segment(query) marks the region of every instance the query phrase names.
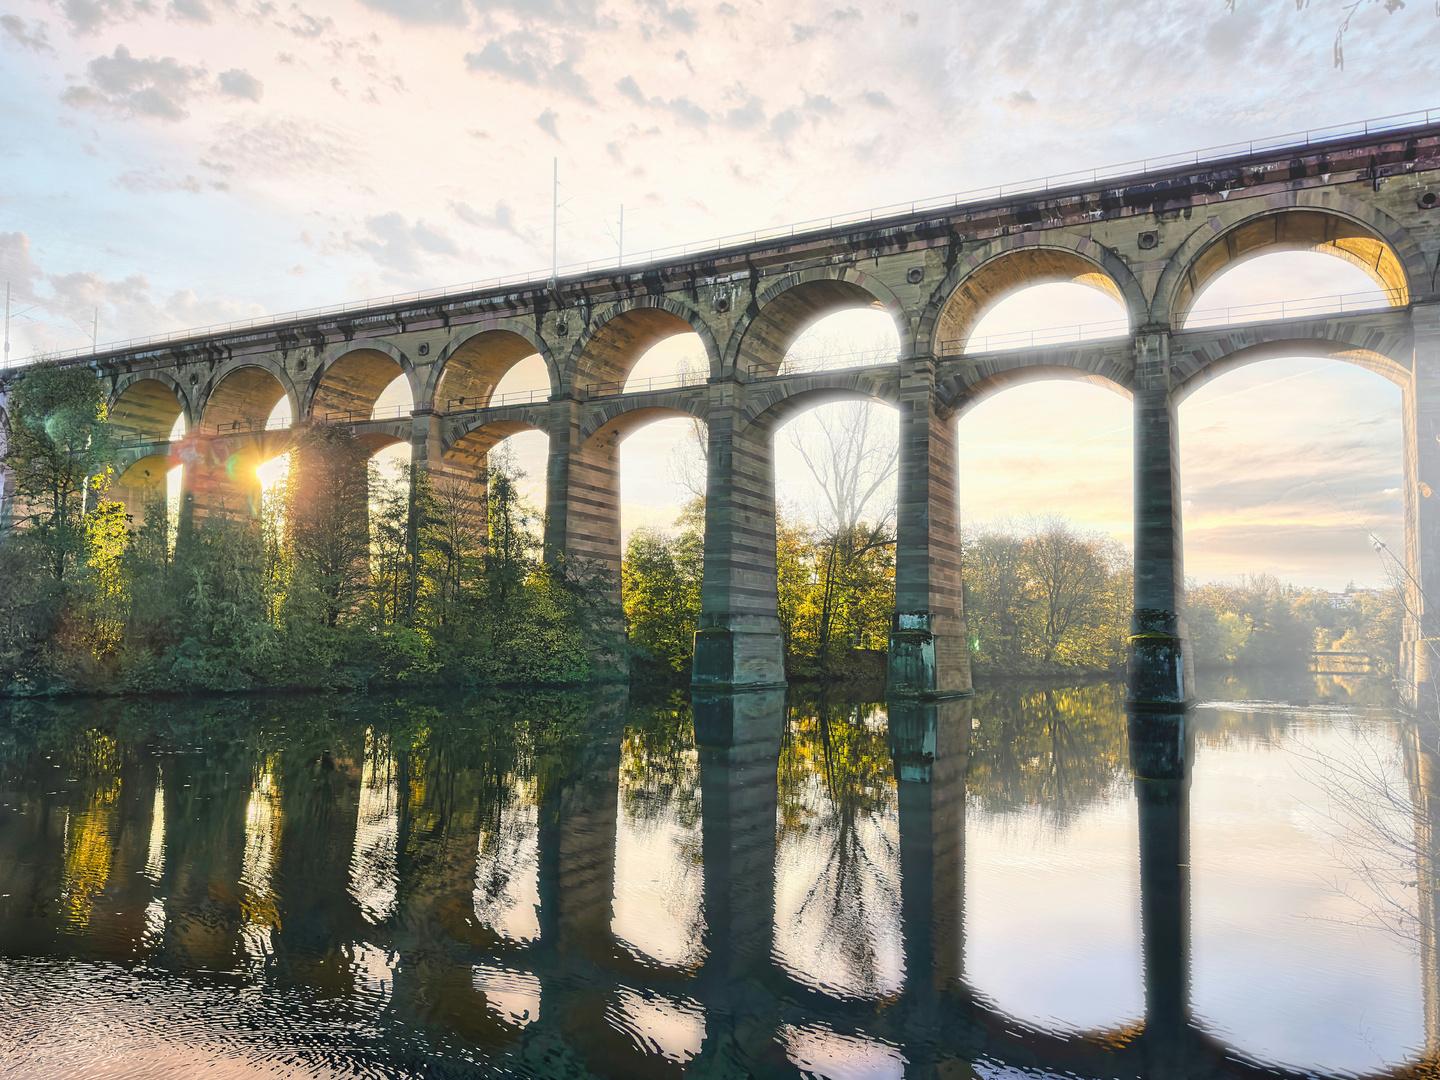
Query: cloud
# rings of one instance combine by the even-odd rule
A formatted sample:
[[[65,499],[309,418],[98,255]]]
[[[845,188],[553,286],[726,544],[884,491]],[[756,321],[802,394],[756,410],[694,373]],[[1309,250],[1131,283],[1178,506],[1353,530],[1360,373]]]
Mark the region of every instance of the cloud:
[[[680,122],[688,126],[704,128],[709,124],[712,118],[704,108],[694,103],[687,96],[667,100],[657,96],[646,98],[634,76],[625,76],[614,85],[622,96],[640,106],[671,112]]]
[[[205,68],[183,65],[172,57],[136,58],[122,45],[117,45],[113,55],[96,57],[87,64],[88,86],[70,86],[62,95],[61,100],[72,107],[108,110],[126,116],[141,116],[173,121],[184,119],[188,114],[183,105],[191,98],[208,89]]]
[[[56,52],[47,40],[47,24],[42,21],[35,22],[33,31],[27,30],[25,20],[12,14],[0,15],[0,29],[8,40],[13,41],[21,47],[42,54],[48,53],[52,55]]]
[[[657,15],[665,26],[677,30],[686,35],[693,34],[698,27],[698,19],[695,11],[682,7],[671,7],[667,0],[646,0],[645,6]]]
[[[148,13],[153,10],[147,0],[133,4],[126,0],[63,0],[61,7],[62,12],[75,31],[81,33],[92,33],[108,23],[133,18],[137,12]]]
[[[158,170],[130,170],[117,177],[116,183],[133,193],[166,193],[183,191],[195,194],[200,193],[205,185],[196,177],[188,174],[182,179],[176,180],[166,176]],[[215,187],[215,181],[210,184]]]
[[[400,213],[393,211],[366,219],[366,226],[370,236],[355,239],[347,238],[351,246],[368,254],[382,267],[407,273],[419,271],[424,253],[456,257],[460,251],[446,235],[421,221],[409,226]]]
[[[219,83],[221,92],[230,96],[258,102],[263,95],[263,84],[259,79],[240,69],[232,69],[219,74]]]
[[[730,109],[726,115],[726,121],[729,126],[741,130],[749,130],[765,124],[765,114],[762,100],[751,94],[742,106]]]
[[[804,101],[804,108],[812,112],[823,115],[832,115],[839,112],[839,106],[829,97],[825,95],[811,95],[806,91]]]
[[[14,290],[13,299],[22,302],[31,302],[36,298],[30,283],[42,277],[42,271],[32,258],[30,252],[30,241],[28,235],[22,232],[0,232],[0,270],[6,281],[10,281]]]
[[[596,0],[472,0],[468,3],[464,0],[360,0],[364,6],[387,15],[404,24],[418,26],[466,26],[475,15],[484,21],[501,12],[520,16],[524,19],[577,26],[589,26],[595,24]]]
[[[262,315],[265,311],[257,304],[244,304],[225,298],[202,299],[190,290],[177,291],[165,302],[156,301],[145,274],[135,273],[114,281],[94,272],[45,273],[32,257],[29,236],[22,232],[0,233],[0,275],[12,283],[12,305],[29,310],[12,317],[13,359],[88,344],[90,328],[98,313],[100,343],[151,333]]]
[[[209,7],[201,0],[172,0],[168,10],[172,17],[180,21],[190,21],[205,24],[213,24],[213,15]]]
[[[477,210],[462,202],[451,202],[450,207],[459,219],[471,226],[495,229],[519,237],[523,235],[514,218],[514,211],[506,201],[498,200],[493,213],[487,214]]]
[[[239,173],[272,176],[289,176],[332,173],[351,162],[353,141],[324,123],[268,115],[252,124],[232,123],[221,128],[218,139],[201,162],[205,167],[223,174]]]
[[[1026,89],[1012,92],[1005,98],[1007,107],[1012,109],[1033,107],[1037,102],[1037,97],[1030,91]]]
[[[466,69],[472,73],[486,73],[529,86],[548,86],[588,104],[595,103],[587,80],[574,69],[575,56],[553,63],[533,47],[531,37],[517,32],[488,42],[478,53],[467,53],[464,58]]]
[[[861,99],[870,105],[876,108],[887,109],[893,109],[894,105],[888,96],[883,91],[873,90],[871,91],[866,91],[861,94]]]
[[[469,21],[466,5],[460,0],[361,0],[365,7],[389,15],[398,21],[409,25],[428,26],[442,25],[463,26]]]
[[[559,114],[547,107],[535,120],[536,125],[558,141],[559,137],[556,124]]]
[[[770,125],[770,134],[784,144],[801,127],[802,121],[795,109],[786,109],[772,118]]]
[[[289,23],[280,22],[276,24],[297,37],[304,39],[313,39],[318,38],[334,28],[333,19],[329,17],[319,18],[301,10],[298,5],[292,5],[291,9],[294,13],[294,21]]]

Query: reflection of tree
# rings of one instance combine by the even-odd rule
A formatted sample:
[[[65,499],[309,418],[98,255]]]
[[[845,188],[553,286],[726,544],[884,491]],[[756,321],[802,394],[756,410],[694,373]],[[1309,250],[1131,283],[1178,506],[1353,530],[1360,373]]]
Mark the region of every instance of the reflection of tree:
[[[992,813],[1039,807],[1063,828],[1088,804],[1108,797],[1128,777],[1122,689],[1117,683],[1094,686],[1024,690],[1009,686],[978,691],[974,706],[976,725],[972,736],[967,788]]]
[[[1332,881],[1334,888],[1352,902],[1359,915],[1345,921],[1388,932],[1420,950],[1428,929],[1423,912],[1432,904],[1437,884],[1433,870],[1435,747],[1426,743],[1417,727],[1409,724],[1399,732],[1404,747],[1397,746],[1394,728],[1360,722],[1347,728],[1343,754],[1332,753],[1304,733],[1292,731],[1288,742],[1299,773],[1324,793],[1325,806],[1311,808],[1317,825],[1329,838],[1332,857],[1345,872],[1345,878]]]
[[[627,818],[637,824],[673,814],[677,824],[686,831],[696,830],[701,818],[699,763],[693,740],[693,727],[688,706],[678,693],[665,702],[648,706],[639,706],[632,711],[624,735],[620,776],[621,803]],[[698,841],[692,856],[699,862]]]
[[[879,706],[821,701],[811,709],[797,708],[785,730],[778,775],[781,840],[802,841],[818,855],[819,866],[797,914],[802,923],[825,928],[816,941],[816,953],[827,946],[838,948],[851,976],[866,994],[880,990],[879,939],[899,910],[898,851],[888,825],[894,814],[895,794],[885,717]]]

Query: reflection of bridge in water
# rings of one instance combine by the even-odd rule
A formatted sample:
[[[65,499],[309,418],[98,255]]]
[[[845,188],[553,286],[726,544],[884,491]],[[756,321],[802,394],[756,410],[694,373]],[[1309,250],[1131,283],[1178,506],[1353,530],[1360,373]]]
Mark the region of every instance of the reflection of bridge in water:
[[[1194,738],[1184,714],[1132,717],[1130,751],[1139,820],[1144,1019],[1090,1034],[1044,1028],[996,1009],[964,971],[966,769],[974,706],[968,698],[890,704],[887,731],[898,821],[902,984],[878,996],[828,992],[790,968],[777,953],[777,779],[787,715],[782,691],[694,697],[704,937],[692,959],[667,964],[634,949],[614,931],[625,697],[618,691],[559,721],[546,741],[488,739],[468,725],[394,723],[383,753],[363,722],[329,718],[292,726],[274,749],[250,721],[172,725],[179,750],[161,754],[148,733],[128,743],[80,731],[55,743],[93,770],[68,808],[49,771],[10,785],[0,826],[0,873],[11,896],[0,900],[0,954],[13,959],[57,956],[140,964],[202,981],[296,989],[333,1005],[328,1024],[352,1025],[394,1045],[385,1053],[307,1029],[304,1039],[318,1056],[414,1069],[442,1053],[548,1074],[582,1070],[605,1076],[795,1076],[793,1033],[818,1030],[904,1055],[907,1076],[967,1075],[974,1060],[1082,1077],[1247,1077],[1301,1075],[1248,1062],[1194,1023],[1190,1010],[1189,770]],[[1385,1076],[1431,1075],[1440,1062],[1440,970],[1436,959],[1437,753],[1433,733],[1410,729],[1404,749],[1417,812],[1425,1046],[1421,1057]],[[497,791],[515,781],[533,792],[537,922],[518,934],[478,914],[518,873],[482,860],[507,842]],[[263,1058],[269,1032],[231,1023],[211,1031],[235,1052]],[[374,775],[389,758],[390,840],[373,829]],[[366,955],[382,955],[392,984],[383,995],[365,984]],[[663,1047],[664,1031],[690,1033],[687,1054]]]
[[[970,682],[959,582],[955,420],[984,397],[1028,379],[1070,378],[1100,384],[1134,399],[1135,476],[1134,690],[1145,701],[1187,700],[1176,408],[1195,387],[1237,366],[1280,355],[1332,358],[1374,370],[1403,389],[1405,560],[1412,582],[1402,666],[1417,684],[1428,680],[1427,646],[1440,632],[1425,596],[1440,597],[1440,499],[1424,495],[1440,488],[1440,286],[1434,273],[1440,230],[1435,170],[1440,167],[1440,126],[1423,126],[1247,151],[1228,158],[1161,165],[1134,173],[764,238],[648,264],[299,317],[103,351],[88,359],[108,380],[112,421],[127,435],[119,492],[138,512],[146,491],[179,461],[185,465],[183,521],[259,504],[255,465],[289,446],[289,432],[261,430],[282,399],[300,424],[343,423],[373,449],[407,443],[417,468],[466,490],[476,518],[483,514],[483,462],[499,439],[529,429],[549,436],[545,546],[551,559],[583,560],[618,574],[621,551],[618,446],[630,431],[659,417],[692,417],[709,425],[703,601],[693,674],[698,687],[753,687],[783,683],[782,642],[777,613],[772,432],[799,410],[830,400],[881,401],[901,413],[895,619],[890,654],[892,692],[923,697],[967,692]],[[1279,249],[1324,252],[1360,267],[1388,300],[1379,310],[1318,309],[1191,319],[1197,296],[1237,261]],[[992,303],[1029,284],[1077,281],[1112,296],[1126,313],[1118,336],[990,351],[970,335]],[[849,369],[785,374],[787,348],[817,318],[848,308],[878,308],[893,317],[901,348],[894,362]],[[626,383],[640,356],[659,340],[694,332],[710,361],[703,384],[635,387]],[[549,392],[504,402],[492,396],[507,370],[537,353],[548,368]],[[403,376],[413,404],[394,417],[374,414],[382,390]],[[168,437],[180,417],[192,434],[177,448]]]

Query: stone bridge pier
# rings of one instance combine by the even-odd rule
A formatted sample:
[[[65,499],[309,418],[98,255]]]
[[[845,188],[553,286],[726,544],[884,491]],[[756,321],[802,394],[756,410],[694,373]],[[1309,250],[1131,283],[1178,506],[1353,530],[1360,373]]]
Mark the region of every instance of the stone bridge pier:
[[[1169,332],[1160,330],[1135,334],[1134,423],[1134,597],[1129,665],[1129,692],[1134,701],[1181,702],[1193,699],[1193,665],[1182,612],[1184,582],[1177,403],[1172,391]]]
[[[740,387],[717,386],[710,413],[702,610],[695,638],[693,684],[700,688],[759,688],[785,684],[784,645],[778,613],[774,463],[769,429],[742,425]]]

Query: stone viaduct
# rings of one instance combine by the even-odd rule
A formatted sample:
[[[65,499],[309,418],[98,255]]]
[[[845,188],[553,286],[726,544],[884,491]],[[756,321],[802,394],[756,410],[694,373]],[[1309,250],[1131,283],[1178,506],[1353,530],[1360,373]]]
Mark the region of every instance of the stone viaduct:
[[[1183,614],[1183,557],[1177,452],[1177,405],[1197,386],[1234,367],[1274,356],[1322,356],[1360,365],[1394,381],[1403,391],[1405,548],[1410,590],[1403,662],[1417,685],[1431,678],[1428,655],[1440,632],[1440,142],[1440,124],[1249,152],[1243,155],[784,235],[657,263],[304,318],[100,352],[84,359],[103,375],[126,449],[119,494],[131,500],[182,459],[187,514],[255,501],[254,465],[284,448],[290,433],[262,430],[273,407],[285,397],[298,424],[345,423],[373,447],[408,441],[416,467],[475,487],[488,450],[508,434],[532,428],[549,436],[545,546],[551,560],[586,560],[617,572],[621,553],[617,446],[635,427],[665,416],[705,420],[709,439],[703,599],[692,677],[698,689],[755,689],[784,681],[777,610],[772,432],[794,413],[828,400],[879,400],[898,409],[901,426],[896,601],[889,665],[892,695],[962,695],[971,687],[958,565],[956,420],[985,396],[1025,380],[1065,378],[1101,384],[1134,401],[1135,589],[1130,690],[1136,701],[1179,702],[1191,697]],[[1278,250],[1320,251],[1359,266],[1386,292],[1388,307],[1187,329],[1186,318],[1203,287],[1240,260]],[[1079,282],[1112,296],[1126,311],[1130,332],[1108,339],[992,352],[968,350],[966,339],[987,307],[1008,293],[1041,282]],[[846,308],[878,308],[893,317],[902,348],[893,363],[789,375],[781,369],[789,344],[816,319]],[[694,331],[709,352],[708,378],[630,393],[625,381],[642,353],[664,338]],[[520,359],[539,353],[549,370],[550,391],[519,402],[492,400],[498,381]],[[374,417],[376,398],[400,374],[409,382],[414,409],[398,418]],[[168,436],[180,416],[190,434],[177,446]]]

